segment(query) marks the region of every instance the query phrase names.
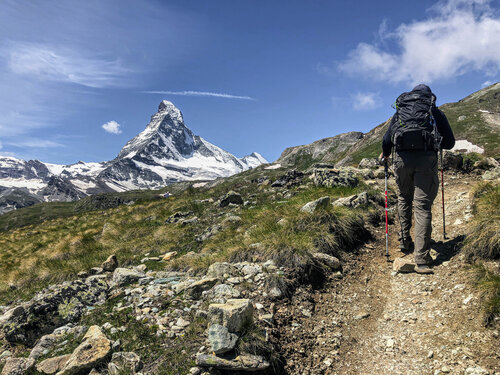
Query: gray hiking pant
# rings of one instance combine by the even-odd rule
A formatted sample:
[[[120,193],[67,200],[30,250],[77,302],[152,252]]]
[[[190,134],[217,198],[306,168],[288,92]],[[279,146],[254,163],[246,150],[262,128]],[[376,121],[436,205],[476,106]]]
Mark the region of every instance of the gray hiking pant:
[[[410,240],[410,231],[412,223],[412,207],[414,208],[415,214],[415,226],[414,230],[415,246],[415,250],[414,255],[416,264],[422,265],[430,263],[431,259],[429,252],[429,244],[431,239],[432,225],[432,215],[431,208],[438,191],[439,185],[437,170],[437,153],[432,151],[401,151],[394,154],[394,166],[396,181],[399,189],[398,202],[398,208],[401,224],[401,229],[403,238]]]

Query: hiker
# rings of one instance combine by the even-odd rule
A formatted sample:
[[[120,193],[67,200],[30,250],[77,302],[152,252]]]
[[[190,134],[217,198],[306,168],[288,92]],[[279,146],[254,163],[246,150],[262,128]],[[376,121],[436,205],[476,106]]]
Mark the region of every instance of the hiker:
[[[435,106],[436,97],[427,85],[419,84],[410,92],[401,94],[395,103],[396,113],[392,118],[388,129],[383,138],[381,159],[387,162],[392,150],[394,149],[393,159],[394,171],[398,189],[398,209],[401,227],[400,238],[400,249],[405,253],[414,252],[417,273],[428,274],[432,273],[432,259],[429,253],[432,228],[432,204],[437,194],[439,186],[438,173],[438,150],[443,149],[451,149],[455,143],[454,136],[448,121],[444,113]],[[412,205],[415,211],[415,226],[414,230],[415,242],[413,242],[410,233],[412,222]]]

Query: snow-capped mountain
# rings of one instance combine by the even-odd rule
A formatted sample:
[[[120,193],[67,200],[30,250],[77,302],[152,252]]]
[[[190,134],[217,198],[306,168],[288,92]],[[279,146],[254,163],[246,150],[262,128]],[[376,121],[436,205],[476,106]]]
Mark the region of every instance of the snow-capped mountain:
[[[10,157],[0,157],[0,213],[27,205],[43,201],[69,201],[78,199],[84,196],[101,192],[120,191],[135,189],[156,189],[177,181],[205,180],[229,176],[268,162],[261,155],[255,152],[240,159],[194,134],[184,123],[182,113],[171,102],[164,100],[160,104],[157,112],[152,117],[145,130],[129,141],[122,149],[114,160],[98,163],[79,162],[71,165],[60,165],[45,163],[35,160],[26,161]]]

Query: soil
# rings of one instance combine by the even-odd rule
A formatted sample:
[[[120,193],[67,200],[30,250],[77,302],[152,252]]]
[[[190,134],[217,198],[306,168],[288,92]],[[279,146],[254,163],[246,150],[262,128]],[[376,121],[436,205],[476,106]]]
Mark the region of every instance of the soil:
[[[447,174],[445,178],[446,225],[449,239],[442,239],[442,211],[440,190],[433,207],[433,238],[437,241],[432,246],[435,259],[434,275],[395,274],[385,256],[385,229],[380,227],[374,229],[375,242],[364,246],[351,261],[346,264],[342,274],[332,275],[319,291],[306,286],[297,291],[290,303],[279,307],[275,316],[279,327],[277,333],[287,374],[500,374],[500,343],[498,329],[484,325],[480,291],[473,285],[473,272],[460,253],[461,242],[471,216],[469,190],[479,180],[470,176]],[[398,224],[394,223],[390,228],[390,260],[404,255],[399,251],[397,237]],[[389,187],[394,193],[395,189],[393,178]]]

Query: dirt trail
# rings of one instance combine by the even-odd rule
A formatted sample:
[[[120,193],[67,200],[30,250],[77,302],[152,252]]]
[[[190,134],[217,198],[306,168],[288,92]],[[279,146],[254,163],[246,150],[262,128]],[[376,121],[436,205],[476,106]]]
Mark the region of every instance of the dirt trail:
[[[385,262],[384,231],[380,228],[376,234],[378,240],[372,245],[367,245],[350,268],[345,269],[343,276],[333,275],[324,288],[318,291],[302,290],[295,295],[290,305],[282,307],[277,314],[278,320],[282,325],[280,340],[287,363],[287,372],[293,374],[500,374],[500,341],[496,330],[484,327],[481,315],[480,294],[471,284],[472,276],[458,251],[460,242],[470,216],[469,190],[476,181],[462,176],[447,176],[446,195],[448,241],[436,243],[433,247],[436,264],[434,275],[396,274],[392,273],[392,264]],[[441,194],[433,206],[433,239],[442,240]],[[390,227],[391,235],[390,254],[392,259],[402,255],[397,249],[397,225]]]

